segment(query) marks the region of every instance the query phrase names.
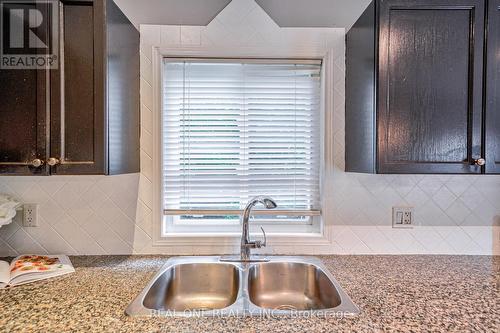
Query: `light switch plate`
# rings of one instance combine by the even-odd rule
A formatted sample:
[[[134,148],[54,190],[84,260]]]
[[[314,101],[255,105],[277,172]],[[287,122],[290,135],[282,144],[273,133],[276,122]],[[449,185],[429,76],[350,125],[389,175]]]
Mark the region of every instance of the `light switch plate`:
[[[412,228],[414,224],[414,207],[393,207],[392,212],[392,224],[393,228]]]
[[[24,204],[23,207],[24,211],[23,212],[23,227],[37,227],[38,225],[38,204]]]

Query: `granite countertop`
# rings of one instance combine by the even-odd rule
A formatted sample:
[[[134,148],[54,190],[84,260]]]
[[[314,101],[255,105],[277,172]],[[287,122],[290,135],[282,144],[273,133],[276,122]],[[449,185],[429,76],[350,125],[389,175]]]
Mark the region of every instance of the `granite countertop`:
[[[124,315],[124,310],[169,257],[162,256],[90,256],[86,257],[70,257],[77,269],[74,274],[0,291],[0,332],[26,332],[30,331],[51,332],[83,331],[92,332],[261,332],[377,332],[388,331],[465,332],[469,331],[500,332],[500,257],[476,256],[319,256],[361,310],[361,314],[353,318],[262,318],[258,317],[232,318],[131,318]]]

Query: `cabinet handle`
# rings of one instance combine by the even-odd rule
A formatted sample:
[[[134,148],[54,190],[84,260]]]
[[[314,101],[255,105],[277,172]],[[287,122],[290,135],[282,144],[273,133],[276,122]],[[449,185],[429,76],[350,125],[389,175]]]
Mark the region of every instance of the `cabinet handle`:
[[[50,166],[54,166],[60,163],[59,159],[51,157],[51,159],[50,157],[47,161],[47,164]]]
[[[476,160],[475,159],[475,164],[479,166],[484,166],[486,164],[486,160],[484,158],[480,158]]]
[[[36,168],[41,167],[39,166],[43,165],[44,162],[40,159],[34,159],[33,161],[32,159],[31,166],[32,166]]]

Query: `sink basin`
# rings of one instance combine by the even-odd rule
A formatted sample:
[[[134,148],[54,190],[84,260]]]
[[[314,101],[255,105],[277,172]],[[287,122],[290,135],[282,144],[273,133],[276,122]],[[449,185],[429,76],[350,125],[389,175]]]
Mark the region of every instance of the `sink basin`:
[[[176,311],[221,309],[227,307],[236,301],[239,288],[239,271],[236,266],[222,263],[187,263],[173,266],[163,272],[155,281],[145,296],[143,303],[145,307],[158,310],[171,310]]]
[[[359,310],[319,259],[311,257],[294,257],[276,256],[268,257],[269,262],[221,262],[219,257],[171,257],[143,290],[127,307],[126,313],[131,316],[284,316],[288,315],[301,316],[325,316],[337,315],[344,316],[358,314]]]
[[[341,298],[333,283],[327,276],[324,271],[315,265],[302,263],[290,262],[272,262],[254,265],[249,269],[248,280],[248,288],[250,301],[260,307],[268,309],[315,310],[322,309],[335,308],[341,304]]]

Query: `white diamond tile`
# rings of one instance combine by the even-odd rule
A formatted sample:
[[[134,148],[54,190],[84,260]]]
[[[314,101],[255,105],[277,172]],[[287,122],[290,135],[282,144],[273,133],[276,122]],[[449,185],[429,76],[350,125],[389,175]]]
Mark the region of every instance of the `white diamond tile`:
[[[98,184],[99,183],[94,183],[89,189],[82,194],[81,199],[84,202],[94,211],[98,209],[105,200],[108,199],[107,195],[101,190]]]
[[[55,193],[52,197],[57,204],[61,207],[73,207],[73,206],[78,204],[80,199],[77,193],[73,190],[69,184],[70,183],[66,183],[60,190]]]
[[[349,178],[356,178],[361,185],[372,194],[376,196],[384,191],[389,185],[385,177],[380,175],[360,174],[354,174],[350,175],[348,174],[344,174]]]
[[[151,181],[146,177],[141,175],[139,183],[139,198],[145,203],[152,203],[153,201],[153,190]]]
[[[66,185],[64,186],[67,187],[72,191],[77,194],[80,195],[86,191],[97,181],[98,181],[104,177],[102,176],[87,176],[83,177],[82,176],[78,177],[75,177],[71,179],[68,180]]]
[[[136,220],[136,226],[143,230],[151,239],[153,236],[153,228],[152,213],[150,212],[141,219],[140,220]]]
[[[141,151],[141,162],[140,160],[141,166],[141,171],[143,175],[151,181],[153,180],[153,161],[151,157],[145,153],[146,152]]]
[[[459,252],[460,253],[464,253],[470,255],[480,255],[484,253],[484,249],[478,244],[476,242],[472,241],[468,245],[460,247]]]
[[[411,206],[419,208],[426,204],[431,198],[422,190],[417,186],[415,186],[405,197],[405,201]]]
[[[473,241],[465,231],[460,228],[453,228],[448,234],[445,240],[453,249],[456,253],[461,253],[464,249],[468,249]]]
[[[420,189],[426,193],[427,195],[432,196],[443,186],[443,182],[442,181],[439,177],[435,176],[427,176],[423,178],[422,178],[417,185]]]
[[[403,197],[407,195],[415,187],[417,182],[412,176],[405,175],[403,176],[398,176],[391,182],[391,186],[396,190],[399,195]]]
[[[417,227],[409,231],[416,240],[418,242],[426,249],[426,253],[433,254],[442,254],[446,253],[450,251],[450,249],[448,245],[440,235],[433,227]]]
[[[21,228],[21,221],[20,214],[19,212],[10,224],[4,225],[0,228],[0,239],[8,240],[11,237]]]
[[[39,227],[27,228],[23,229],[34,239],[36,239],[39,244],[49,253],[56,253],[60,254],[75,255],[79,253],[76,250],[72,248],[70,244],[59,235],[49,224],[42,220],[41,219]]]
[[[113,203],[110,199],[105,199],[101,204],[101,206],[96,210],[96,214],[107,223],[109,223],[118,216],[119,216],[121,212],[117,205]]]
[[[10,245],[0,238],[0,257],[13,257],[18,255],[18,252],[11,247]]]
[[[141,130],[141,135],[140,142],[141,150],[150,156],[153,156],[153,138],[151,133],[147,131],[143,130]]]
[[[140,252],[150,244],[152,243],[152,240],[150,236],[142,229],[137,225],[134,226],[133,239],[133,245],[134,251],[139,252]]]
[[[146,56],[150,61],[152,58],[152,45],[160,45],[161,39],[161,26],[157,25],[140,25],[140,31],[141,35],[140,40],[140,46],[141,56]]]
[[[117,234],[125,241],[132,246],[134,240],[134,236],[135,222],[127,218],[124,214],[119,214],[122,216],[118,216],[107,224],[113,229],[113,231]]]
[[[141,104],[141,130],[149,132],[151,135],[153,132],[153,114],[151,110],[147,108],[144,104]]]
[[[131,249],[130,245],[123,240],[101,219],[97,216],[93,216],[83,227],[83,228],[107,253],[120,254],[127,254],[131,253]]]
[[[445,242],[448,246],[451,244],[446,243],[447,242],[446,240],[451,233],[455,231],[454,230],[458,228],[459,227],[451,226],[435,226],[434,229],[445,241]]]
[[[70,216],[80,225],[84,224],[94,213],[94,212],[90,205],[81,201],[80,200],[80,204],[76,205],[73,206],[66,209],[67,214]]]
[[[500,198],[500,181],[490,176],[483,179],[478,179],[475,184],[475,186],[478,190],[491,204],[497,208],[500,213],[500,200],[497,199]]]
[[[107,254],[98,244],[92,237],[75,222],[68,216],[64,216],[58,223],[52,226],[78,253],[83,254],[95,255],[102,254]]]
[[[400,206],[404,206],[408,204],[406,202],[398,193],[398,192],[391,187],[386,187],[382,192],[378,194],[376,198],[378,202],[382,204],[386,207]]]
[[[153,109],[153,93],[151,84],[147,82],[144,78],[141,78],[140,83],[140,95],[145,97],[141,99],[141,103],[146,107],[151,110]]]
[[[461,224],[462,227],[471,226],[483,226],[485,225],[481,219],[477,216],[476,216],[474,212],[471,212],[464,220]]]
[[[468,177],[460,176],[451,176],[445,184],[446,187],[457,197],[462,195],[471,185],[474,180],[473,176]]]
[[[351,227],[342,227],[344,228],[338,229],[339,233],[335,233],[334,234],[334,241],[347,252],[351,251],[355,251],[357,253],[362,253],[366,254],[371,252],[369,248],[362,241],[351,229]],[[335,228],[334,231],[335,232]]]
[[[476,209],[478,205],[482,203],[485,200],[482,194],[473,186],[472,186],[460,196],[460,198],[470,210],[472,210]]]
[[[25,179],[18,181],[13,177],[11,177],[7,184],[10,193],[15,196],[21,198],[25,192],[29,190],[33,185],[33,182],[31,182],[27,179]]]
[[[197,46],[201,45],[201,27],[199,26],[181,26],[180,31],[181,45],[186,46]]]
[[[145,57],[140,57],[140,76],[150,85],[154,84],[153,83],[153,79],[152,64],[150,60]],[[141,113],[143,112],[141,109]]]
[[[21,202],[30,203],[35,203],[42,204],[49,200],[49,196],[42,189],[38,183],[32,183],[32,186],[29,187],[27,191],[24,192],[22,196],[21,196],[17,198],[23,201]]]
[[[364,227],[352,226],[351,229],[357,236],[370,250],[374,254],[389,254],[397,252],[398,250],[386,236],[380,231],[378,227],[372,226]]]
[[[166,46],[179,46],[181,42],[181,27],[179,26],[162,26],[161,29],[161,42],[160,40],[161,45]]]
[[[446,213],[449,217],[451,217],[456,224],[459,225],[469,216],[471,211],[469,209],[463,202],[461,199],[457,199],[457,200],[453,202],[449,208],[447,208]]]
[[[457,198],[446,186],[442,186],[433,196],[432,199],[442,210],[446,210]]]
[[[44,177],[43,179],[39,179],[38,182],[39,185],[42,190],[51,197],[58,191],[66,184],[66,179],[68,179],[71,177]]]
[[[59,206],[53,199],[50,199],[47,201],[39,207],[39,214],[44,220],[50,224],[54,224],[55,223],[63,216],[64,212],[64,211],[63,207]]]
[[[396,247],[398,252],[405,254],[411,254],[413,251],[413,247],[416,241],[412,236],[410,229],[385,229],[385,233],[386,237],[390,240],[391,244]]]
[[[496,217],[500,216],[500,210],[496,209],[489,201],[485,200],[484,200],[473,210],[474,214],[479,218],[479,225],[492,226]]]
[[[500,229],[499,227],[490,228],[492,227],[476,226],[465,226],[461,229],[468,234],[471,239],[483,249],[482,254],[492,251],[494,247],[499,245],[500,239],[500,235],[494,231]],[[492,253],[497,253],[496,251]]]
[[[138,195],[138,186],[134,186],[134,192],[125,195],[119,196],[121,195],[116,195],[111,198],[112,200],[118,207],[122,213],[132,220],[135,220],[137,207]]]
[[[212,22],[201,31],[201,43],[206,46],[207,45],[217,45],[219,40],[226,40],[232,38],[229,32],[225,26],[216,18]]]
[[[242,23],[245,17],[247,17],[252,10],[259,6],[252,1],[242,0],[233,0],[217,15],[217,19],[223,24],[229,28],[237,27],[243,25]]]
[[[15,232],[13,236],[9,238],[6,242],[8,243],[10,247],[14,249],[19,253],[26,253],[45,254],[48,252],[44,248],[40,246],[40,244],[27,233],[24,229],[20,228]]]

